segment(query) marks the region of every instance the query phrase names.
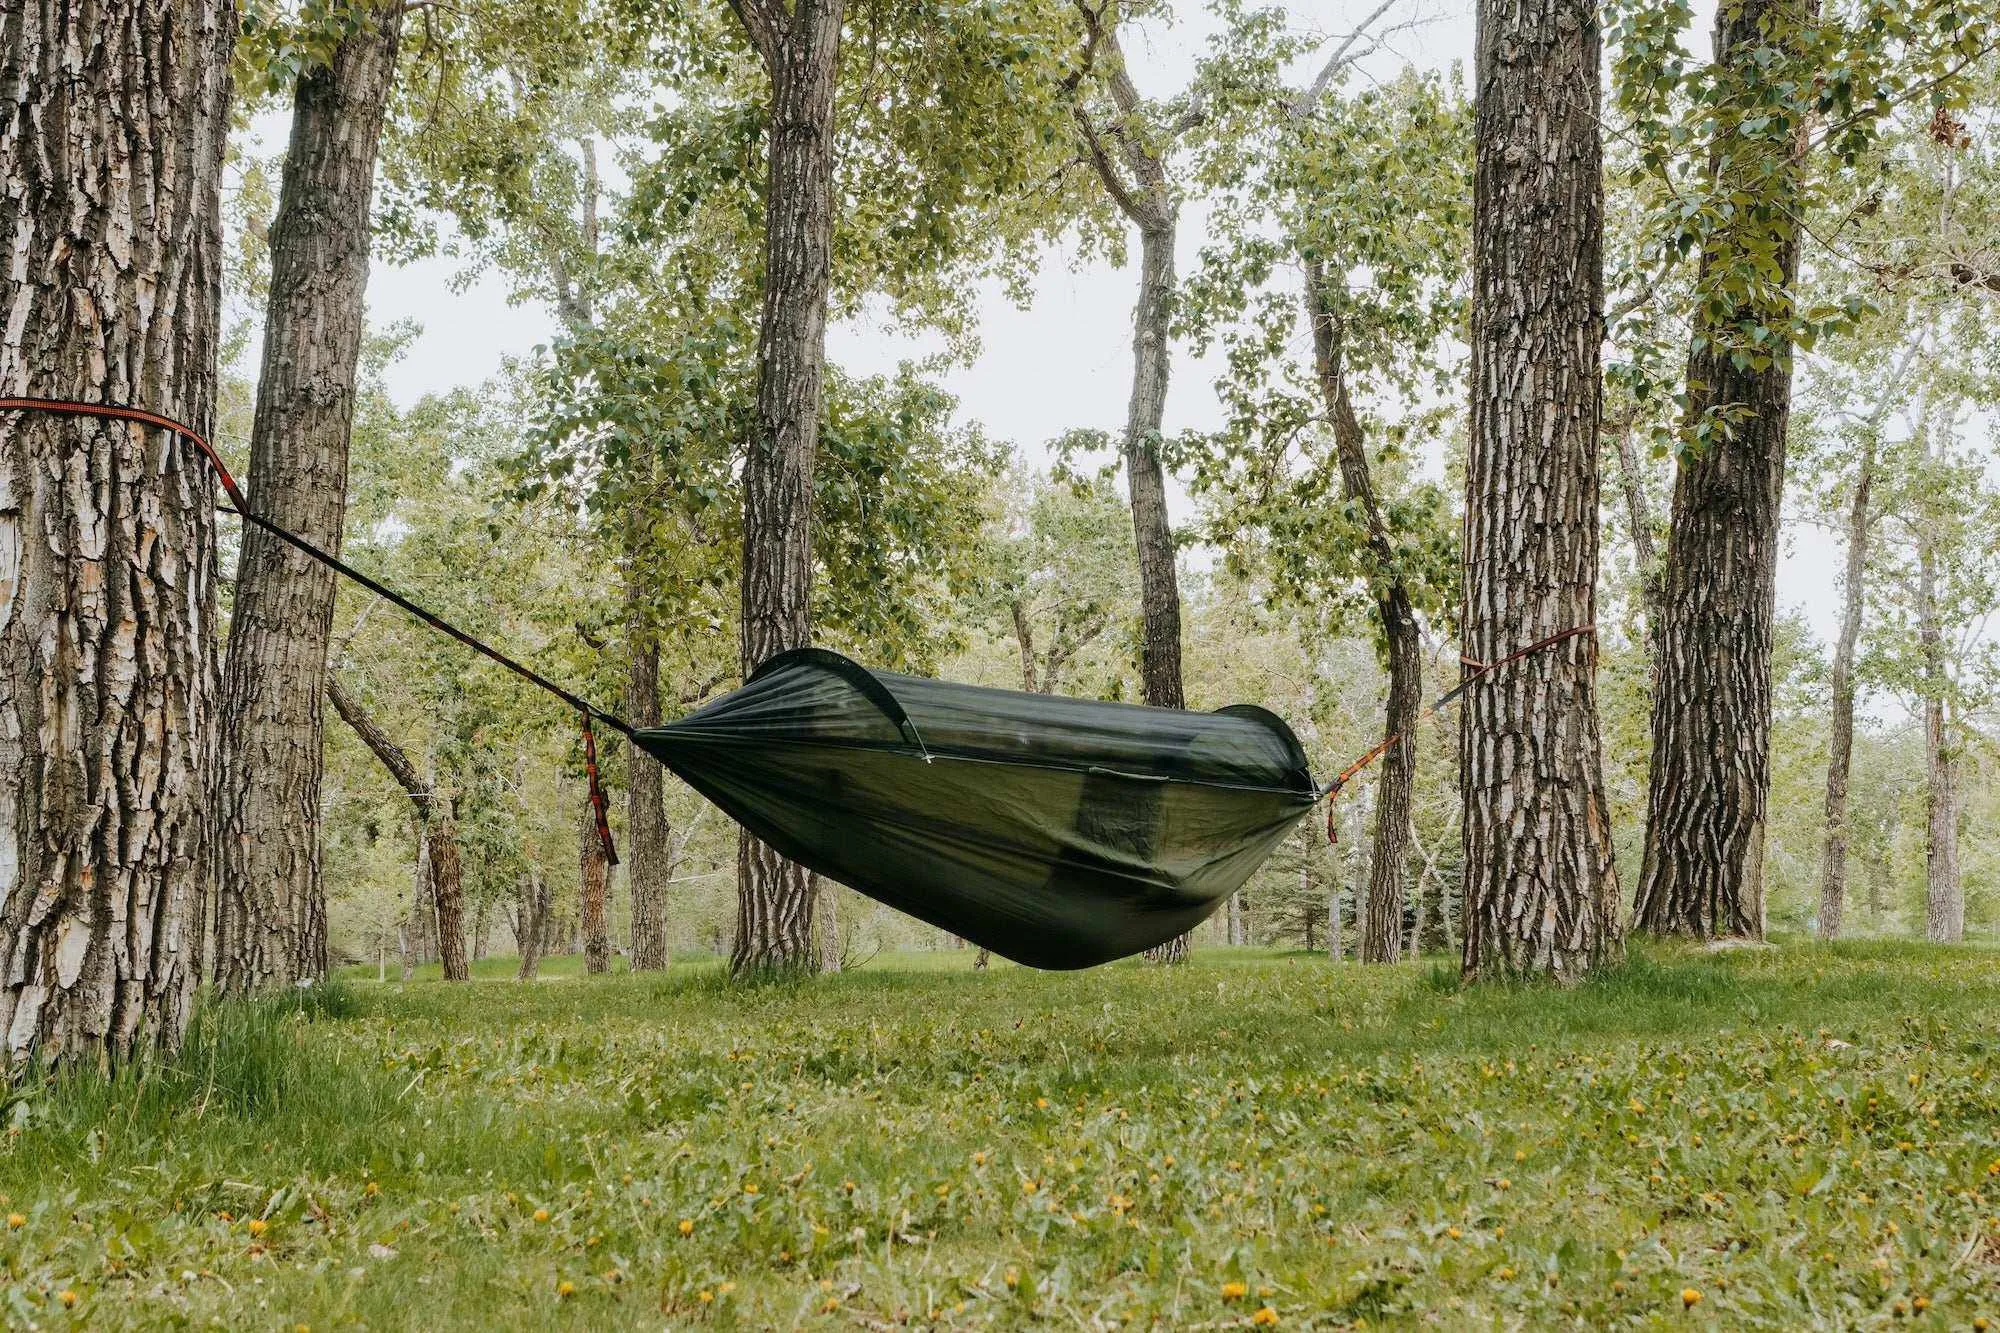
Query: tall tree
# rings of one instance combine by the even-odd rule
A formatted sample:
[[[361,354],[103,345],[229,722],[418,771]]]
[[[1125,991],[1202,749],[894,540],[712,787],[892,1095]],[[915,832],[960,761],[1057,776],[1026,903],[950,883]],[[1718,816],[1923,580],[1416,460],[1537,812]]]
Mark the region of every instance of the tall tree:
[[[1852,423],[1858,446],[1850,480],[1845,519],[1846,550],[1842,586],[1842,617],[1835,643],[1829,683],[1831,699],[1819,907],[1816,916],[1816,932],[1821,940],[1839,938],[1844,918],[1849,842],[1848,793],[1852,762],[1857,691],[1856,666],[1865,609],[1871,543],[1878,514],[1875,497],[1882,431],[1902,392],[1904,379],[1925,340],[1922,331],[1907,339],[1896,362],[1877,385],[1873,403],[1865,415]]]
[[[1593,625],[1598,546],[1603,204],[1599,28],[1591,0],[1479,0],[1477,41],[1472,338],[1472,428],[1466,468],[1462,650],[1472,659],[1491,663],[1557,635]],[[1467,693],[1461,715],[1464,882],[1463,970],[1468,977],[1540,975],[1571,981],[1618,952],[1618,893],[1603,777],[1596,703],[1594,635],[1578,633],[1486,677]]]
[[[1180,594],[1162,458],[1164,412],[1170,377],[1170,344],[1175,294],[1175,253],[1180,205],[1167,176],[1164,150],[1199,112],[1190,107],[1174,125],[1155,125],[1131,77],[1119,39],[1114,0],[1102,0],[1096,8],[1078,0],[1085,27],[1084,70],[1100,73],[1111,107],[1102,115],[1080,100],[1074,114],[1087,155],[1107,194],[1140,234],[1139,292],[1134,312],[1133,375],[1122,442],[1139,573],[1141,612],[1141,672],[1143,700],[1149,706],[1184,709]],[[1146,952],[1152,962],[1173,963],[1186,959],[1191,936],[1185,934]]]
[[[357,7],[329,60],[308,65],[297,77],[292,128],[270,240],[269,296],[248,479],[249,502],[257,513],[327,551],[340,549],[348,485],[348,461],[369,263],[370,211],[377,151],[396,64],[404,6]],[[216,985],[224,992],[256,992],[321,980],[327,969],[326,904],[321,872],[322,691],[336,591],[335,574],[262,529],[247,526],[240,550],[222,695],[222,746],[217,809]]]
[[[1714,40],[1717,87],[1710,165],[1712,186],[1741,204],[1704,239],[1694,339],[1687,366],[1686,446],[1676,476],[1666,566],[1659,597],[1647,836],[1633,920],[1652,933],[1761,937],[1760,866],[1749,858],[1760,847],[1770,782],[1771,673],[1779,535],[1792,378],[1792,311],[1798,262],[1805,107],[1772,79],[1773,48],[1795,59],[1815,0],[1726,0],[1718,7]]]
[[[585,955],[585,972],[595,975],[608,972],[610,967],[610,947],[607,921],[609,868],[597,827],[594,808],[586,801],[579,819],[580,877],[579,915]]]
[[[820,421],[833,231],[834,103],[845,0],[800,0],[790,9],[778,0],[730,0],[769,77],[762,297],[755,410],[743,471],[743,542],[740,606],[741,669],[746,677],[768,658],[810,642],[812,479]],[[739,845],[737,922],[730,969],[738,974],[776,969],[814,971],[814,878],[745,831]]]
[[[0,955],[8,960],[0,990],[0,1025],[9,1058],[98,1065],[179,1047],[198,969],[198,905],[208,866],[209,775],[215,747],[215,542],[210,469],[191,445],[172,432],[95,418],[0,414]],[[227,0],[109,0],[96,6],[12,5],[0,19],[0,229],[10,256],[0,276],[0,394],[134,404],[208,432],[214,423],[222,240],[219,202],[236,13]]]
[[[1933,942],[1959,942],[1964,936],[1964,903],[1959,864],[1959,822],[1961,815],[1958,776],[1958,747],[1948,709],[1951,691],[1939,592],[1939,544],[1936,528],[1945,518],[1934,511],[1920,516],[1915,526],[1918,563],[1917,610],[1926,769],[1925,805],[1926,937]],[[1951,422],[1946,413],[1928,431],[1924,453],[1925,470],[1946,458]]]

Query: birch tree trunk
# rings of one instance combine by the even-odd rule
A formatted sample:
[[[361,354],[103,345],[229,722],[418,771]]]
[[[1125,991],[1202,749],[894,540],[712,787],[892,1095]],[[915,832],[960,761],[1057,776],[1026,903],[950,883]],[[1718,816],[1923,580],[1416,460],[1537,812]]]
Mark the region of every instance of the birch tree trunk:
[[[586,974],[595,975],[608,973],[610,965],[610,949],[607,922],[607,903],[610,873],[602,841],[598,834],[593,807],[586,800],[578,825],[580,877],[579,910]]]
[[[216,565],[211,470],[193,448],[172,432],[85,417],[0,413],[0,1026],[8,1059],[109,1066],[146,1051],[177,1051],[197,977],[216,725]],[[213,428],[221,255],[219,196],[237,15],[227,0],[104,0],[96,5],[22,4],[0,8],[0,395],[134,404],[208,433]]]
[[[1825,804],[1825,820],[1820,901],[1815,933],[1823,940],[1837,939],[1841,932],[1847,883],[1848,823],[1848,786],[1851,769],[1855,702],[1854,663],[1865,608],[1866,574],[1871,523],[1870,506],[1875,467],[1876,444],[1872,431],[1865,441],[1858,461],[1847,526],[1847,546],[1843,590],[1843,614],[1831,669],[1832,706]]]
[[[744,520],[741,595],[741,666],[745,677],[774,654],[809,644],[810,508],[822,392],[833,214],[834,99],[844,0],[800,0],[790,9],[778,0],[733,0],[733,7],[763,59],[771,84],[763,287],[755,419],[743,472]],[[813,880],[807,872],[744,831],[739,842],[737,922],[731,960],[732,974],[815,969]]]
[[[1784,331],[1799,257],[1795,211],[1801,157],[1792,153],[1772,173],[1749,139],[1724,132],[1715,143],[1711,171],[1719,184],[1733,184],[1754,201],[1704,247],[1701,289],[1708,290],[1716,267],[1769,262],[1771,296],[1710,313],[1699,323],[1688,365],[1688,425],[1708,428],[1702,446],[1684,455],[1677,473],[1657,628],[1647,831],[1633,922],[1650,933],[1761,938],[1761,925],[1747,898],[1768,798],[1775,588],[1791,390],[1790,342]],[[1736,0],[1717,9],[1715,59],[1748,83],[1774,40],[1772,33],[1797,32],[1810,12],[1810,0]],[[1745,323],[1774,330],[1757,350],[1769,360],[1763,368],[1736,362]]]
[[[463,928],[463,871],[453,802],[422,777],[407,755],[333,676],[327,676],[324,685],[329,703],[396,780],[412,803],[418,834],[428,866],[420,887],[435,918],[438,954],[445,981],[469,980]]]
[[[356,365],[364,328],[364,296],[369,270],[369,214],[377,150],[398,49],[403,9],[398,5],[365,14],[326,64],[307,69],[297,79],[293,124],[270,241],[271,277],[248,479],[249,502],[257,512],[327,551],[339,553],[343,528]],[[321,871],[322,691],[336,591],[336,575],[258,527],[245,525],[240,551],[223,688],[217,835],[216,986],[226,994],[270,991],[323,979],[327,969],[326,906]]]
[[[1466,475],[1464,653],[1490,663],[1557,633],[1594,624],[1599,502],[1600,349],[1603,337],[1600,31],[1591,0],[1478,0],[1471,429]],[[1601,760],[1595,688],[1595,637],[1574,636],[1483,679],[1465,695],[1461,715],[1464,882],[1463,971],[1468,978],[1534,976],[1573,981],[1618,951],[1618,894]]]
[[[1421,632],[1406,585],[1398,571],[1392,536],[1377,496],[1360,423],[1353,407],[1344,371],[1343,329],[1326,295],[1326,276],[1318,260],[1304,257],[1307,312],[1313,331],[1316,371],[1339,460],[1344,501],[1359,508],[1366,527],[1379,624],[1388,667],[1388,691],[1383,734],[1390,743],[1380,762],[1369,878],[1359,911],[1358,956],[1362,962],[1394,963],[1400,955],[1422,688],[1423,658]]]

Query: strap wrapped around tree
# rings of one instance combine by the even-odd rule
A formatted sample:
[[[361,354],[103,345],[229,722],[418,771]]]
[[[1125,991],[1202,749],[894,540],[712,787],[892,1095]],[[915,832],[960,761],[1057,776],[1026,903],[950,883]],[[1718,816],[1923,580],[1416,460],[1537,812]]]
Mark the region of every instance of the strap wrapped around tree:
[[[743,688],[670,725],[636,731],[634,740],[756,835],[792,859],[867,895],[1017,961],[1042,968],[1083,968],[1142,951],[1196,926],[1244,882],[1318,799],[1303,750],[1285,722],[1262,708],[1241,705],[1205,714],[1030,694],[872,671],[836,653],[807,648],[771,658]]]

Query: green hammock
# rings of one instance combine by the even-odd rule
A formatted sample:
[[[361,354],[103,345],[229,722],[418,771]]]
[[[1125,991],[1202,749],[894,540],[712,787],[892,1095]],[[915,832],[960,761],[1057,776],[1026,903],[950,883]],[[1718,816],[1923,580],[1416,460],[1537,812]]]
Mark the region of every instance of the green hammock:
[[[1204,920],[1243,883],[1315,802],[1317,792],[1296,736],[1278,716],[1252,705],[1199,713],[1007,691],[869,670],[836,653],[808,648],[774,656],[740,689],[669,725],[635,732],[633,740],[758,837],[808,868],[1010,959],[1045,969],[1086,968],[1163,943]]]

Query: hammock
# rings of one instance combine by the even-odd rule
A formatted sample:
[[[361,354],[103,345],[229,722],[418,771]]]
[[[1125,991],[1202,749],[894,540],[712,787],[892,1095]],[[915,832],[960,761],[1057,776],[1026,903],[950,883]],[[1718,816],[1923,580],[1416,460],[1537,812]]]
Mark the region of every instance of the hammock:
[[[1286,723],[1254,705],[1197,713],[1000,690],[870,670],[834,652],[804,648],[772,657],[738,690],[668,726],[635,731],[633,740],[751,832],[794,861],[891,906],[1020,963],[1051,969],[1087,968],[1166,942],[1203,921],[1248,878],[1318,799],[1302,748]]]

